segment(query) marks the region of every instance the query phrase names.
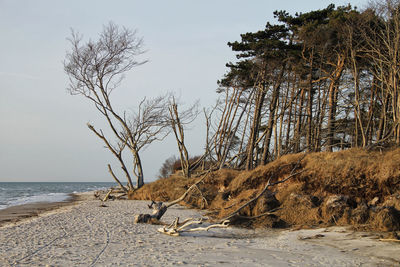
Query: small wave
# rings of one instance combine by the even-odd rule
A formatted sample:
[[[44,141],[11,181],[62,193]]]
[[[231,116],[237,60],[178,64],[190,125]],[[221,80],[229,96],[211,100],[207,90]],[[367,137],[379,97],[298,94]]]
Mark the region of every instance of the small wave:
[[[78,193],[91,191],[108,189],[111,186],[115,186],[115,184],[106,182],[102,183],[93,183],[87,182],[79,183],[43,183],[40,182],[36,183],[6,183],[5,185],[0,183],[0,209],[3,209],[12,206],[25,204],[39,202],[58,202],[68,200],[70,193]]]
[[[6,207],[33,203],[44,202],[62,202],[68,200],[70,197],[70,195],[65,193],[51,193],[47,194],[37,195],[32,196],[24,197],[12,200],[8,202]],[[1,210],[1,205],[0,208]]]

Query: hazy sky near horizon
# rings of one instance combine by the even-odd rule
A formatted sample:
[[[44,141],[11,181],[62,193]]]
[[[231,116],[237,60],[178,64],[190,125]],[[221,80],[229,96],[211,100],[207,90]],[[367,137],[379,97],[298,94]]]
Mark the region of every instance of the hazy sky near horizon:
[[[146,64],[132,70],[112,96],[113,105],[125,110],[134,109],[143,97],[154,97],[169,91],[175,91],[185,103],[189,104],[199,99],[201,107],[210,107],[215,103],[217,82],[226,71],[225,63],[235,60],[234,54],[226,44],[230,41],[240,40],[240,33],[257,31],[263,29],[267,21],[273,21],[273,10],[286,10],[291,13],[308,11],[323,8],[329,4],[344,5],[350,1],[309,0],[305,1],[279,1],[265,0],[241,1],[237,0],[199,1],[176,0],[160,1],[115,1],[93,0],[83,1],[73,0],[65,1],[43,0],[0,0],[0,126],[0,182],[11,181],[113,181],[107,172],[106,164],[111,163],[116,170],[120,167],[99,140],[85,126],[89,121],[99,128],[107,128],[92,104],[81,96],[71,96],[66,91],[68,80],[63,69],[63,61],[69,46],[67,39],[74,28],[88,38],[96,39],[104,24],[112,21],[118,25],[138,30],[138,35],[144,38],[146,52],[141,58],[150,60]],[[162,163],[167,158],[178,153],[175,142],[172,136],[164,141],[153,144],[142,153],[145,181],[154,180]],[[198,120],[187,133],[186,140],[191,155],[198,155],[202,153],[205,135],[204,126]],[[353,0],[351,4],[361,8],[366,4],[367,0]]]

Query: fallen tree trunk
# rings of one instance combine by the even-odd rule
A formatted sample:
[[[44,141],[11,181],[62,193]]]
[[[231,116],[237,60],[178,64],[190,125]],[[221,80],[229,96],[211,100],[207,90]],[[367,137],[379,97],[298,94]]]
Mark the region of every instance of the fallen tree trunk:
[[[225,228],[229,226],[229,220],[227,220],[219,224],[213,224],[206,227],[197,227],[193,228],[190,226],[195,225],[199,225],[203,223],[203,219],[196,220],[192,219],[191,218],[184,221],[183,223],[179,224],[179,217],[177,217],[169,226],[165,226],[162,228],[158,228],[158,232],[169,235],[174,236],[178,236],[183,232],[207,231],[208,231],[213,228]]]
[[[167,210],[168,208],[166,205],[161,202],[156,202],[152,201],[152,202],[149,206],[149,208],[153,208],[153,213],[151,214],[139,214],[135,216],[134,221],[136,223],[147,223],[157,221],[161,219],[161,218]]]

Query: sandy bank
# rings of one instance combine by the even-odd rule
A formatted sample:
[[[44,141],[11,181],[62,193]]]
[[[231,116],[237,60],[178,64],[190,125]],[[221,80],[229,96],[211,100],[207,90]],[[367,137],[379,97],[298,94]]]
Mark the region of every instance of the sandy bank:
[[[66,206],[14,224],[9,224],[0,228],[0,266],[173,266],[177,265],[196,266],[325,266],[392,266],[400,263],[399,244],[378,241],[376,235],[364,233],[356,233],[339,228],[293,231],[261,230],[247,230],[234,228],[214,229],[209,232],[187,233],[179,237],[172,237],[161,234],[156,231],[159,225],[133,224],[133,214],[149,212],[145,201],[111,201],[106,203],[107,207],[101,207],[99,200],[85,200],[73,205]],[[163,217],[163,221],[170,222],[176,217],[185,218],[202,216],[199,212],[174,205]]]

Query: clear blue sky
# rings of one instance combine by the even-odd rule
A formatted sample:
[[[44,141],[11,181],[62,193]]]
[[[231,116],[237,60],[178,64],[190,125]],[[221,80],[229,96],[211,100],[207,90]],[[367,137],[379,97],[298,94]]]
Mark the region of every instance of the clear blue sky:
[[[100,141],[85,127],[88,121],[101,128],[105,126],[95,109],[86,99],[78,96],[70,96],[65,89],[68,83],[62,63],[69,44],[67,40],[71,27],[88,37],[96,38],[103,25],[111,21],[119,25],[138,30],[139,35],[144,38],[146,53],[143,57],[148,63],[130,72],[120,87],[114,93],[112,100],[121,109],[134,109],[144,96],[153,97],[167,91],[176,91],[185,103],[189,104],[199,99],[202,107],[210,107],[216,100],[216,82],[226,72],[225,63],[235,59],[226,42],[240,39],[239,34],[263,29],[267,21],[273,21],[272,11],[285,9],[291,13],[308,11],[323,8],[332,3],[340,6],[350,1],[309,0],[305,1],[263,1],[213,0],[192,1],[184,0],[152,1],[126,1],[70,0],[66,1],[44,0],[0,0],[0,173],[0,181],[111,181],[105,167],[111,162],[115,169],[119,167]],[[176,145],[171,137],[160,143],[155,143],[142,153],[146,181],[154,180],[161,165],[166,158],[177,153]],[[197,121],[186,137],[191,155],[201,154],[204,141],[204,126]],[[349,3],[362,8],[368,1],[355,0]]]

